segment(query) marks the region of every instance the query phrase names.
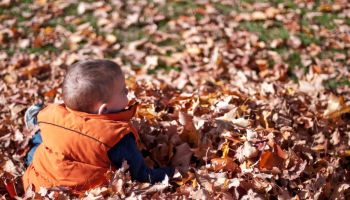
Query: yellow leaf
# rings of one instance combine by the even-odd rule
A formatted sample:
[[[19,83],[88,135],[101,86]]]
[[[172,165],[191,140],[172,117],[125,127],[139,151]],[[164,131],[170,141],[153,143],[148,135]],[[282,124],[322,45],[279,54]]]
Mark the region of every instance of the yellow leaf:
[[[198,187],[198,183],[196,179],[193,179],[192,182],[192,186],[193,188],[197,188]]]
[[[339,155],[340,153],[340,156],[345,157],[350,157],[350,149],[346,150],[344,150],[340,151]]]
[[[242,113],[246,112],[248,110],[249,106],[245,104],[242,104],[239,108]]]
[[[287,89],[287,93],[290,95],[294,95],[295,94],[295,90],[292,88],[288,87]]]
[[[322,4],[319,8],[320,11],[323,12],[331,12],[332,10],[332,5],[330,4]]]
[[[269,125],[268,119],[267,119],[271,114],[271,112],[269,111],[263,111],[262,114],[262,119],[260,120],[264,125],[266,129],[269,129],[270,126]]]
[[[222,154],[222,158],[226,158],[228,156],[229,150],[229,141],[228,143],[227,139],[225,139],[225,143],[223,145],[221,149],[223,153]]]
[[[49,35],[53,33],[54,31],[55,30],[51,27],[46,27],[44,30],[45,35]]]
[[[187,182],[195,180],[195,175],[193,173],[189,172],[186,177],[182,178],[182,180],[180,181],[176,181],[175,183],[181,186],[182,185],[186,184]]]
[[[147,119],[150,120],[154,120],[160,118],[159,113],[155,112],[155,108],[153,104],[149,105],[141,104],[141,106],[140,104],[138,108],[137,115],[138,117],[142,117]]]

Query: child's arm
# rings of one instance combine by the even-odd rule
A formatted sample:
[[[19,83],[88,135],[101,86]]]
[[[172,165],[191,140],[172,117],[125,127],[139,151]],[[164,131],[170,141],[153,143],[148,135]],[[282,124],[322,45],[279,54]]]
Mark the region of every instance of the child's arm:
[[[165,177],[166,174],[168,177],[172,177],[174,173],[174,168],[168,167],[152,169],[148,168],[145,163],[143,157],[141,153],[138,149],[133,134],[128,134],[112,148],[108,152],[108,156],[112,163],[118,168],[122,166],[122,161],[126,160],[128,164],[132,179],[137,181],[144,182],[148,182],[152,183],[161,182]]]

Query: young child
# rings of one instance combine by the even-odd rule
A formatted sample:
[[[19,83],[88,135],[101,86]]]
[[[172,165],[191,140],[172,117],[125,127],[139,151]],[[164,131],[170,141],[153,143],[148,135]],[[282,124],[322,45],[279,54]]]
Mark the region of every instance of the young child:
[[[120,68],[116,63],[106,60],[92,60],[77,63],[68,69],[63,84],[63,96],[64,104],[51,104],[39,112],[41,105],[32,106],[26,113],[25,119],[28,128],[38,123],[40,129],[35,135],[32,141],[34,146],[27,156],[28,167],[23,177],[24,189],[32,185],[35,191],[39,191],[39,187],[69,189],[76,193],[81,193],[90,189],[107,183],[106,173],[113,167],[117,168],[121,167],[123,160],[127,161],[132,179],[137,181],[154,183],[162,181],[167,176],[172,177],[175,169],[170,167],[151,169],[146,166],[141,153],[137,150],[136,142],[139,138],[137,132],[130,122],[136,111],[136,105],[128,105],[127,90],[124,76]]]

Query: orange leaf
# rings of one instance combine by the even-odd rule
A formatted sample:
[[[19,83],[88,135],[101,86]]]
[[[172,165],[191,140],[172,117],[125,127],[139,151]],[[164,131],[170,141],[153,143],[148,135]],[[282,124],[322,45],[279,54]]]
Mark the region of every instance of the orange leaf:
[[[263,152],[260,158],[259,167],[261,169],[265,168],[268,169],[272,169],[275,165],[275,157],[273,153],[274,152],[268,151],[264,151],[266,152]]]
[[[232,158],[231,158],[225,157],[227,158],[214,158],[211,160],[212,166],[214,171],[217,171],[224,170],[232,172],[240,172],[240,167],[235,163],[234,162]]]
[[[320,66],[316,65],[312,65],[313,72],[319,74],[322,72],[322,68]]]
[[[265,168],[266,169],[270,170],[274,167],[282,168],[284,163],[284,160],[288,158],[288,154],[282,150],[282,148],[277,144],[273,142],[269,145],[272,147],[273,147],[273,151],[267,151],[263,152],[260,158],[259,167],[261,169]]]
[[[53,89],[52,89],[44,93],[44,96],[49,97],[55,97],[57,93],[57,89],[59,88],[55,88]]]
[[[38,36],[38,37],[35,38],[32,44],[33,44],[33,48],[34,46],[35,48],[43,46],[43,39],[42,38]]]

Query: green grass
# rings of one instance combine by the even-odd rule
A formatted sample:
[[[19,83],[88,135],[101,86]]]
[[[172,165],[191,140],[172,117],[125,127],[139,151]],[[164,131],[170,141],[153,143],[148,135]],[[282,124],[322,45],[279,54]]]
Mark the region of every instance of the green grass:
[[[90,24],[97,33],[99,32],[99,28],[97,24],[97,17],[94,16],[92,12],[89,12],[85,14],[83,18],[83,21],[90,23]]]
[[[276,0],[276,2],[279,2],[284,4],[286,8],[290,8],[290,9],[294,10],[298,8],[297,4],[293,1],[287,0],[289,1],[281,0]]]
[[[292,0],[237,0],[238,2],[238,4],[243,3],[253,4],[254,3],[270,3],[271,5],[278,6],[280,4],[282,4],[286,7],[284,8],[296,9],[298,8],[297,4]]]
[[[30,9],[26,7],[21,6],[23,7],[14,7],[4,8],[0,7],[0,15],[7,15],[12,17],[10,18],[16,18],[17,22],[17,23],[21,23],[27,21],[28,19],[24,17],[23,17],[21,12],[23,11],[27,11]]]
[[[177,43],[179,42],[172,39],[168,38],[164,40],[157,43],[158,46],[162,47],[167,46],[171,46],[176,44]]]
[[[14,55],[16,51],[12,48],[4,48],[0,47],[0,52],[3,51],[7,53],[9,55],[7,56],[11,56],[10,57]]]
[[[6,9],[2,7],[0,7],[0,15],[1,15],[5,14],[7,9]]]
[[[57,52],[60,50],[51,44],[47,44],[47,45],[40,47],[30,47],[22,49],[14,50],[16,49],[10,48],[0,48],[0,51],[4,51],[9,55],[7,56],[12,56],[17,52],[25,52],[31,54],[42,54],[48,52]]]
[[[233,0],[226,3],[219,1],[210,1],[220,15],[228,15],[234,12],[252,12],[248,4],[261,2],[268,3],[272,6],[276,7],[282,4],[291,12],[297,8],[301,10],[301,18],[299,22],[303,31],[296,33],[302,43],[301,50],[312,44],[321,46],[325,38],[319,37],[317,32],[313,32],[310,28],[311,25],[316,25],[330,29],[337,28],[334,20],[339,18],[338,13],[327,12],[315,17],[312,19],[306,19],[305,14],[309,12],[319,11],[319,6],[324,2],[317,0],[312,8],[299,8],[297,4],[292,0]],[[167,33],[176,33],[169,27],[169,22],[177,19],[181,16],[194,16],[196,21],[200,21],[205,16],[195,11],[199,8],[205,9],[206,3],[198,3],[192,0],[166,0],[164,4],[158,4],[151,0],[148,3],[153,3],[158,11],[165,16],[165,18],[155,22],[159,31]],[[181,42],[181,36],[178,38],[171,38],[160,41],[147,34],[144,28],[147,24],[141,22],[132,25],[126,28],[120,28],[113,30],[112,34],[116,36],[121,44],[125,44],[142,39],[146,39],[161,48],[170,47],[165,55],[170,56],[175,52],[181,52],[185,48]],[[266,21],[260,21],[240,22],[238,29],[248,31],[256,34],[260,40],[268,44],[274,39],[279,39],[286,40],[290,37],[290,33],[285,27],[283,23],[277,20],[272,20],[273,24],[266,27]],[[97,34],[103,36],[105,33],[97,25],[98,18],[93,15],[93,11],[88,11],[82,15],[78,15],[77,7],[79,3],[72,3],[63,10],[62,14],[55,16],[41,24],[41,28],[47,26],[54,27],[60,25],[75,33],[77,25],[68,23],[64,20],[66,16],[74,16],[81,19],[80,23],[84,23],[88,22]],[[12,4],[6,8],[0,7],[0,15],[10,16],[17,19],[17,28],[23,30],[23,34],[34,37],[36,33],[32,33],[30,27],[26,27],[25,22],[31,19],[23,18],[22,10],[35,13],[37,11],[30,10],[30,5],[34,0],[22,0]],[[288,66],[288,74],[291,79],[296,80],[296,75],[292,72],[299,68],[306,70],[310,69],[302,65],[300,51],[289,47],[285,42],[282,45],[276,48],[266,48],[272,51],[276,51]],[[41,47],[21,49],[13,49],[11,45],[0,47],[0,50],[4,50],[11,56],[18,51],[36,54],[55,52],[62,50],[69,50],[69,43],[65,42],[63,45],[57,48],[50,44]],[[332,49],[322,49],[321,53],[317,57],[322,59],[327,58],[332,58],[337,53],[347,54],[346,50]],[[168,72],[172,70],[181,71],[179,67],[166,65],[164,62],[160,61],[159,65],[147,73],[152,74],[159,70]],[[335,88],[340,85],[350,85],[349,81],[344,79],[337,80],[331,79],[324,83],[329,88]],[[112,58],[118,55],[118,51],[105,51],[105,56]],[[79,43],[79,48],[83,48],[86,43],[86,39]],[[345,23],[350,25],[350,18],[345,18]],[[5,36],[5,41],[9,44],[11,39]],[[269,67],[274,65],[273,61],[269,60]],[[125,61],[130,62],[130,66],[135,66],[132,61]],[[90,2],[95,2],[92,0],[84,0]]]
[[[143,27],[135,26],[131,26],[126,29],[118,29],[113,32],[113,34],[117,36],[119,42],[126,43],[131,42],[137,40],[139,40],[143,38],[147,38],[148,39],[149,37],[142,28]]]
[[[334,22],[334,19],[337,19],[338,17],[336,13],[322,13],[322,15],[320,16],[316,16],[314,19],[315,23],[319,25],[323,26],[328,29],[334,29],[336,25]]]
[[[76,16],[78,15],[78,11],[77,10],[78,4],[71,4],[65,8],[64,9],[64,15],[69,16],[74,15],[72,16]]]
[[[180,71],[181,71],[181,68],[173,66],[166,65],[166,63],[164,63],[164,62],[160,60],[158,65],[153,69],[150,69],[146,72],[149,74],[155,74],[157,71],[161,70],[165,70],[163,71],[170,72],[171,70]]]
[[[288,57],[287,61],[288,65],[288,69],[287,73],[290,78],[294,81],[296,82],[298,81],[297,77],[294,72],[296,68],[303,68],[305,73],[307,72],[308,68],[304,67],[301,61],[301,58],[300,53],[296,52],[292,52]]]
[[[272,49],[270,50],[276,51],[279,55],[284,56],[288,56],[289,52],[290,52],[291,48],[288,48],[288,47],[284,45],[285,46],[281,46],[274,49]]]
[[[203,15],[199,13],[195,13],[194,15],[197,21],[198,21],[204,18],[204,15]]]
[[[33,0],[21,0],[21,3],[29,4],[33,3]]]
[[[320,37],[314,36],[316,35],[312,33],[308,34],[304,32],[300,32],[298,33],[297,34],[297,35],[300,39],[303,45],[306,46],[307,46],[313,43],[319,45],[322,43],[322,39]]]
[[[230,5],[219,3],[221,2],[216,2],[215,1],[214,6],[218,11],[220,13],[222,13],[226,15],[231,13],[233,11],[240,11],[242,10],[240,4],[239,6],[239,1],[238,3],[234,3]]]
[[[56,27],[58,25],[60,25],[64,27],[71,32],[75,32],[76,30],[76,26],[72,24],[68,23],[65,22],[63,17],[58,17],[51,19],[47,22],[47,26]]]
[[[180,0],[178,1],[168,1],[161,9],[160,7],[160,11],[168,17],[172,18],[176,18],[182,15],[188,15],[193,14],[193,10],[199,7],[194,1],[190,0]]]
[[[24,49],[21,49],[21,51],[27,52],[31,54],[41,54],[47,52],[58,52],[59,48],[58,50],[53,44],[49,44],[39,47],[32,47]]]
[[[307,10],[306,12],[303,8],[302,10],[302,14],[301,21],[300,20],[301,24],[302,27],[301,28],[305,27],[303,28],[305,28],[310,26],[310,22],[305,18],[305,13],[307,13]]]
[[[345,77],[343,77],[339,79],[332,78],[334,79],[329,79],[323,82],[324,86],[328,89],[332,89],[333,90],[337,88],[337,87],[344,86],[350,86],[350,80],[349,80]]]
[[[347,49],[342,49],[326,48],[328,49],[323,49],[325,50],[321,51],[319,57],[322,59],[331,58],[337,53],[341,53],[346,55],[347,53]]]
[[[198,5],[194,2],[190,0],[185,0],[175,1],[169,0],[163,5],[158,5],[158,9],[160,13],[162,13],[165,17],[165,18],[159,21],[155,22],[157,25],[159,30],[164,31],[169,31],[168,22],[179,17],[180,16],[192,16],[194,15],[197,20],[201,20],[204,16],[198,13],[193,12],[198,8],[204,6]]]
[[[163,30],[168,28],[167,25],[168,22],[181,16],[193,16],[198,20],[202,19],[204,17],[202,14],[194,12],[199,8],[204,8],[204,5],[200,4],[197,4],[195,1],[191,0],[179,0],[175,1],[173,0],[169,0],[163,5],[159,6],[158,10],[165,16],[165,19],[160,22],[157,23],[158,27]]]
[[[345,21],[346,24],[350,26],[350,18],[346,18]]]
[[[304,67],[301,62],[301,57],[299,53],[297,52],[293,52],[293,53],[289,55],[288,60],[287,60],[291,68],[292,66],[293,70],[295,67]]]
[[[82,21],[90,23],[90,24],[97,33],[99,32],[99,28],[97,24],[97,17],[93,15],[93,11],[89,11],[87,12],[83,14],[85,15],[81,15]],[[78,4],[74,4],[70,4],[70,5],[64,9],[64,15],[69,16],[77,16],[79,15],[77,10],[78,6]],[[58,20],[59,23],[60,21],[61,25],[68,25],[67,28],[72,31],[75,31],[75,27],[64,22],[64,20],[63,18]]]
[[[288,39],[289,37],[289,31],[283,27],[284,26],[279,23],[276,23],[274,27],[265,28],[264,26],[264,22],[241,22],[239,26],[241,29],[256,33],[259,37],[259,39],[265,42],[268,42],[272,40],[277,38],[284,39]]]
[[[164,19],[157,22],[156,23],[159,30],[163,31],[167,31],[169,27],[168,26],[168,22],[171,20],[167,18]]]

